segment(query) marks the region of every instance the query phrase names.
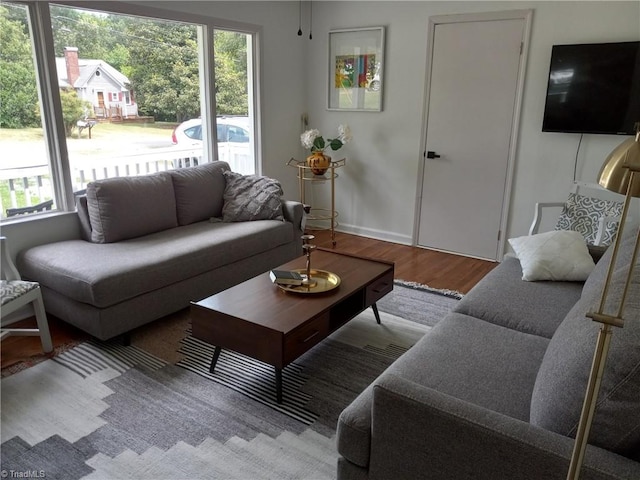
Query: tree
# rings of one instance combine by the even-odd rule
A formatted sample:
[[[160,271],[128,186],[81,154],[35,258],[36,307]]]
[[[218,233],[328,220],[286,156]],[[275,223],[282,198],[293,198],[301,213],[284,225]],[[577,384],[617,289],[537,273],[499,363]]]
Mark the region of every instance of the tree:
[[[235,59],[231,57],[228,53],[218,53],[215,57],[215,74],[216,96],[216,113],[219,115],[248,115],[248,101],[246,76],[234,68]]]
[[[200,116],[200,95],[197,26],[174,22],[75,9],[70,7],[51,5],[51,17],[56,57],[63,57],[65,47],[78,47],[79,58],[104,60],[129,78],[141,114],[153,116],[158,121],[180,121]],[[0,18],[0,81],[3,89],[0,98],[0,126],[16,128],[27,126],[38,126],[37,95],[25,7],[7,4],[7,8],[2,7]],[[247,71],[247,34],[215,29],[214,43],[217,115],[248,115]]]
[[[10,12],[5,6],[0,6],[0,57],[0,128],[14,128],[35,127],[39,126],[37,104],[38,98],[35,75],[31,52],[30,40],[26,30],[26,14],[23,7],[13,5]],[[22,22],[18,19],[10,20],[21,14],[25,17]]]
[[[60,89],[60,96],[66,137],[70,137],[79,120],[83,119],[91,111],[91,105],[89,102],[81,100],[73,89]]]
[[[215,73],[216,91],[216,109],[218,115],[248,115],[247,66],[246,35],[239,33],[220,30],[215,30],[214,35]]]
[[[136,19],[127,25],[126,34],[132,37],[129,45],[130,61],[130,79],[137,98],[140,113],[154,116],[156,120],[175,121],[181,122],[186,119],[199,116],[200,111],[199,94],[199,82],[196,26],[166,22]]]

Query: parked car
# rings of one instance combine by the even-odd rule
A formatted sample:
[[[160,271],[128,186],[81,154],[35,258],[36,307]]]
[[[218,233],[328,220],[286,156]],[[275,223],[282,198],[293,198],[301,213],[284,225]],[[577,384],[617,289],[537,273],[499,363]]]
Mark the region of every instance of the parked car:
[[[233,171],[244,174],[255,174],[255,162],[253,153],[250,148],[250,140],[251,130],[249,118],[244,116],[222,116],[216,118],[218,146],[217,159],[228,162]],[[178,150],[202,149],[202,120],[198,118],[183,122],[175,128],[172,134],[172,141]],[[198,165],[201,160],[201,156],[189,156],[185,158],[174,159],[174,167],[179,168]]]
[[[250,139],[250,126],[248,117],[239,116],[237,117],[216,117],[218,144],[230,142],[235,143],[244,143],[248,144]],[[172,142],[176,145],[200,145],[202,141],[202,120],[199,118],[184,121],[174,129],[172,135]]]

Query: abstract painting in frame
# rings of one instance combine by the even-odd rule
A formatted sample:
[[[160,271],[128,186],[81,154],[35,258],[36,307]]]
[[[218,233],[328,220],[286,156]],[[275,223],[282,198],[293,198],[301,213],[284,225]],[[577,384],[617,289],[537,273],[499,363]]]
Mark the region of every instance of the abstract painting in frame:
[[[328,109],[346,111],[367,111],[378,112],[382,110],[383,87],[384,45],[384,27],[371,27],[367,28],[336,30],[329,31],[329,64]]]

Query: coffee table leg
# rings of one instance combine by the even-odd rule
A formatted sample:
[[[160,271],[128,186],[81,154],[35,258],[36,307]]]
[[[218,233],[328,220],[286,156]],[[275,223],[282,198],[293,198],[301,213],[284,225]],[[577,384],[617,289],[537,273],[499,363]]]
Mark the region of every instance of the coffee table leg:
[[[214,373],[217,362],[221,351],[221,347],[217,346],[216,345],[209,370],[210,373]]]
[[[381,324],[381,321],[378,309],[376,303],[373,303],[371,306],[373,310],[375,318],[376,318],[377,324]]]
[[[281,404],[282,402],[282,369],[276,367],[275,369],[276,391],[276,397],[277,403]]]

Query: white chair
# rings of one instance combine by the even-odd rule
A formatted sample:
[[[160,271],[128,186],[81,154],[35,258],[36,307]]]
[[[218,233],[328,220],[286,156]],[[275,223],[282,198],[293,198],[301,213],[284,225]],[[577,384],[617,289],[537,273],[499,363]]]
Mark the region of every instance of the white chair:
[[[556,208],[561,210],[555,226],[555,230],[575,230],[582,234],[588,245],[599,246],[608,246],[614,241],[618,223],[622,212],[623,202],[620,195],[612,196],[611,192],[605,190],[598,185],[581,182],[575,182],[566,202],[538,202],[535,206],[534,218],[529,230],[529,236],[538,233],[542,220],[543,212],[547,209]]]
[[[7,246],[6,237],[0,237],[0,255],[2,271],[2,279],[0,279],[0,295],[1,299],[0,312],[0,340],[10,336],[40,336],[43,349],[47,354],[53,350],[51,337],[45,312],[39,284],[22,280],[18,271],[12,261]],[[4,328],[15,321],[4,317],[29,304],[32,304],[38,327],[37,329],[23,328]]]

